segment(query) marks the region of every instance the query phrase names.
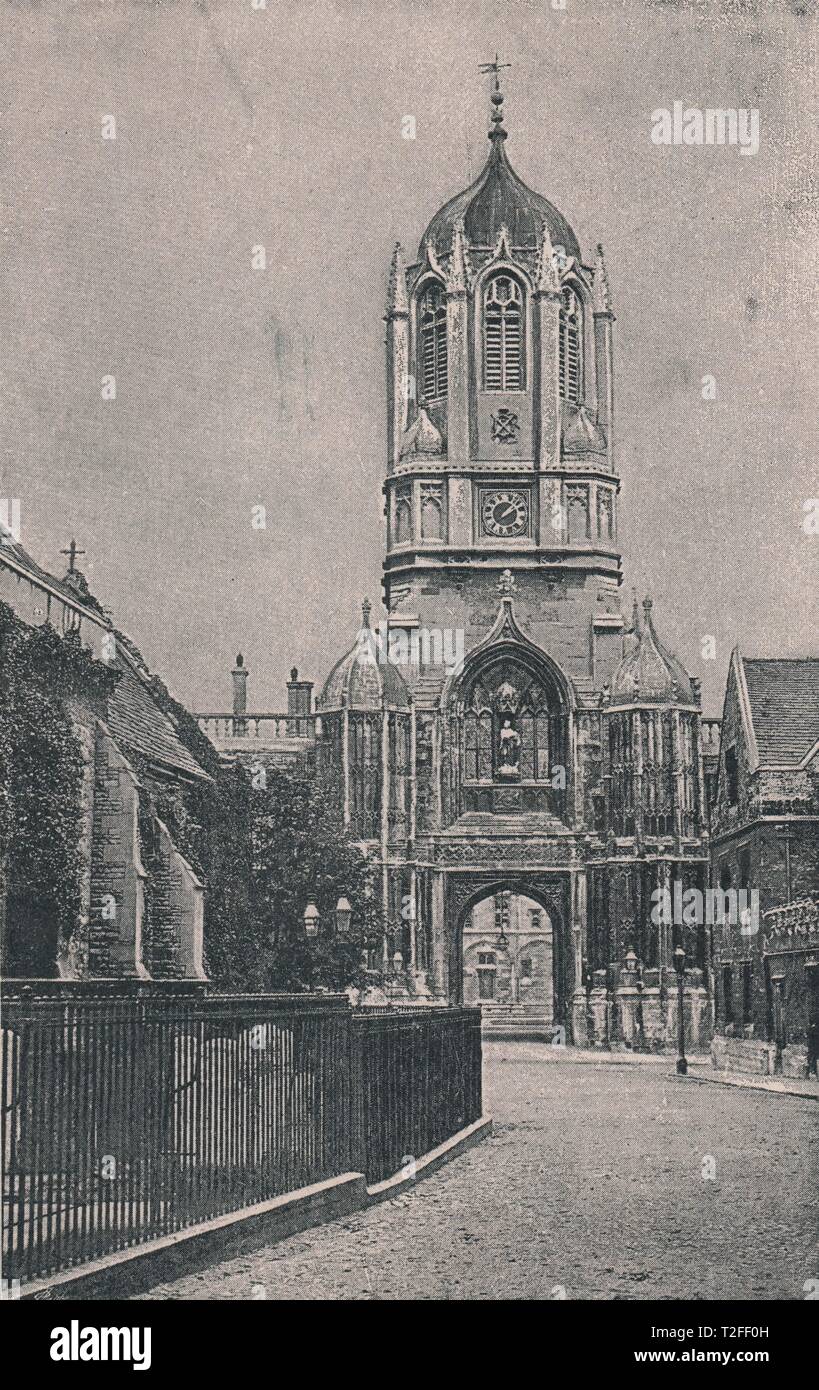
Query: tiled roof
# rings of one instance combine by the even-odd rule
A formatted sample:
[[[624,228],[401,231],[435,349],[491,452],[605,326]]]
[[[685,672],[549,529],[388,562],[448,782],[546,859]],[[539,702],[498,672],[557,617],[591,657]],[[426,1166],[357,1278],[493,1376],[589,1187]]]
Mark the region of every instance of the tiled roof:
[[[138,672],[136,663],[123,649],[125,640],[117,633],[118,654],[110,664],[121,673],[108,707],[108,725],[116,741],[125,747],[133,749],[151,761],[194,777],[207,779],[208,775],[182,744],[168,715],[161,709],[145,680]],[[0,559],[6,556],[36,582],[47,585],[73,604],[79,604],[97,618],[96,602],[91,595],[86,599],[68,584],[41,568],[21,545],[13,539],[10,531],[0,522]]]
[[[121,673],[108,707],[108,724],[116,742],[135,750],[152,762],[161,764],[201,779],[207,779],[208,775],[181,742],[169,717],[160,709],[146,683],[127,657],[120,652],[110,664]]]
[[[819,739],[819,657],[795,659],[742,658],[760,764],[799,764]]]
[[[67,601],[74,605],[87,606],[81,596],[67,584],[39,566],[19,542],[15,540],[10,530],[0,521],[0,559],[7,557],[34,580],[49,587],[58,593]]]

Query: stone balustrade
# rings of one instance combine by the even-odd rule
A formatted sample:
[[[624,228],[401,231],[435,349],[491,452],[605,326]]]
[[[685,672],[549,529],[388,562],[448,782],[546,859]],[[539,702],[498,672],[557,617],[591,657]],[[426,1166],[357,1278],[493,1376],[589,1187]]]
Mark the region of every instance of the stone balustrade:
[[[295,715],[287,713],[248,713],[240,715],[229,713],[203,713],[195,716],[202,732],[215,744],[241,739],[270,743],[279,740],[302,739],[306,741],[314,740],[320,732],[320,717],[315,714]]]

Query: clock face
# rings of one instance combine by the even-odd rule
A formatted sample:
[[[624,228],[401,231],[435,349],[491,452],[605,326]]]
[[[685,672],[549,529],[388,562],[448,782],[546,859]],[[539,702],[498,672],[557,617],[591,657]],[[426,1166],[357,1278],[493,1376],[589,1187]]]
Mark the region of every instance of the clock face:
[[[518,536],[525,533],[528,528],[529,503],[527,494],[521,491],[505,490],[485,493],[482,498],[481,513],[484,533],[494,537],[507,538]]]

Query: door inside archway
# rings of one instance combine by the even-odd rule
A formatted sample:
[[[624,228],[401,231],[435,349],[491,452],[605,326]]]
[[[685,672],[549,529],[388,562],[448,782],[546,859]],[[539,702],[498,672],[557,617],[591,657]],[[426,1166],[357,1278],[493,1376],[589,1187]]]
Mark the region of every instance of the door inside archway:
[[[472,907],[464,920],[462,949],[463,999],[464,1004],[481,1004],[491,1013],[493,1006],[527,1015],[546,1023],[553,1023],[555,1014],[554,961],[555,946],[552,921],[542,905],[530,897],[505,890],[489,894]]]

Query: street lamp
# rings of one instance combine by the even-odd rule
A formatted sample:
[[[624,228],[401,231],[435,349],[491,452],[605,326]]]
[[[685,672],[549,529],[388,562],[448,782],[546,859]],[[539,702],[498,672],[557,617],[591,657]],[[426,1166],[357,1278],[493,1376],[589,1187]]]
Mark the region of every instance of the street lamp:
[[[308,902],[303,917],[305,932],[308,942],[308,955],[307,970],[308,974],[307,985],[307,990],[312,993],[314,982],[315,963],[313,943],[319,934],[320,914],[315,902]]]
[[[674,951],[674,964],[677,972],[678,988],[678,1055],[676,1065],[676,1071],[678,1075],[687,1075],[688,1066],[685,1054],[684,986],[686,952],[682,946],[678,945]]]
[[[341,896],[338,901],[335,912],[336,920],[336,927],[339,935],[346,935],[350,927],[352,915],[352,908],[346,896]]]

